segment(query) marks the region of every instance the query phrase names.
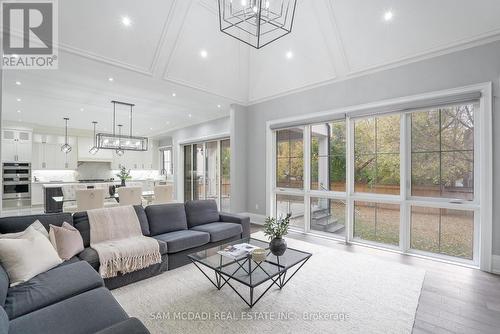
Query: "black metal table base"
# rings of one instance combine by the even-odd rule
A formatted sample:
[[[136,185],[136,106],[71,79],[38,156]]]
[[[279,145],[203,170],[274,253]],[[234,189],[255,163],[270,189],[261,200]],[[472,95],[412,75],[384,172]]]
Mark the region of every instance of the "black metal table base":
[[[216,269],[205,266],[215,272],[215,279],[213,279],[199,266],[199,262],[191,259],[192,262],[215,287],[219,290],[226,285],[228,285],[251,309],[275,284],[281,290],[309,259],[309,257],[306,258],[292,267],[287,269],[279,270],[279,273],[271,275],[263,268],[259,262],[255,262],[249,257],[243,260],[245,261],[239,260],[228,264],[237,264],[238,266],[232,274],[222,272],[221,269]],[[256,286],[251,285],[251,273],[260,268],[269,278],[269,279]],[[240,269],[244,270],[250,277],[250,285],[245,284],[234,280],[232,276]],[[235,281],[249,288],[249,298],[245,298],[230,281]],[[254,292],[255,288],[270,281],[271,282],[260,295],[256,296]],[[273,264],[281,268],[286,268],[279,264],[279,257],[277,262]],[[287,278],[287,274],[292,268],[296,269]],[[263,262],[272,263],[267,260]],[[252,269],[252,262],[254,266]]]

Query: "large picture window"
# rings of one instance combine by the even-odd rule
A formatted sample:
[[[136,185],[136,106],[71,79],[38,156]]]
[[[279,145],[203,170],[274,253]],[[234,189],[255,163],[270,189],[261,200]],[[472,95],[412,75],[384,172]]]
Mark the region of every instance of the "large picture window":
[[[411,177],[412,185],[411,192],[412,196],[435,197],[443,197],[455,199],[474,200],[474,105],[472,103],[415,112],[411,114]]]
[[[346,123],[344,119],[328,123],[313,125],[311,127],[311,183],[310,187],[312,190],[333,191],[337,191],[346,192]]]
[[[325,232],[344,237],[346,232],[346,204],[345,200],[316,197],[311,197],[311,224],[310,228],[314,231]]]
[[[355,201],[354,210],[354,237],[360,239],[372,241],[380,243],[398,246],[399,242],[400,210],[400,205]]]
[[[283,217],[290,213],[291,215],[290,221],[290,225],[298,228],[303,229],[305,224],[304,215],[305,209],[304,204],[304,200],[303,196],[296,196],[290,195],[278,194],[276,197],[276,211],[278,217]]]
[[[354,121],[354,130],[355,184],[354,188],[355,192],[387,194],[400,194],[400,137],[399,133],[400,121],[400,115],[385,116],[359,119]]]
[[[453,256],[472,260],[473,256],[474,220],[474,211],[469,211],[448,209],[436,208],[430,208],[413,206],[411,210],[411,247],[414,249]]]
[[[292,128],[276,131],[276,184],[278,188],[292,188],[303,189],[304,161],[303,128]]]
[[[480,195],[478,184],[484,189],[484,179],[478,170],[483,171],[479,145],[486,142],[479,129],[485,118],[480,100],[463,99],[459,104],[454,96],[452,102],[444,105],[439,98],[435,106],[425,101],[426,107],[402,108],[400,112],[391,110],[387,114],[379,104],[373,113],[353,110],[351,114],[334,114],[330,120],[322,115],[314,117],[323,120],[281,129],[272,124],[273,143],[271,164],[274,173],[270,181],[272,214],[276,216],[292,213],[291,228],[353,242],[368,244],[469,264],[480,265],[480,241],[484,232],[481,219],[484,210],[481,202],[489,199]]]

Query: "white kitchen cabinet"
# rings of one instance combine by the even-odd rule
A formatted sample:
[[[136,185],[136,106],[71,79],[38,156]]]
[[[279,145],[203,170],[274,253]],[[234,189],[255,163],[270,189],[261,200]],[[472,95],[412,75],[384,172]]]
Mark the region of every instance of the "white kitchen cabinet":
[[[32,156],[32,132],[28,130],[8,129],[2,129],[2,161],[16,161],[31,162]]]
[[[43,197],[44,197],[43,190],[43,185],[38,183],[32,183],[31,192],[31,203],[33,206],[38,205],[43,205],[44,202]]]
[[[82,161],[113,162],[113,150],[105,149],[101,149],[94,155],[89,153],[90,149],[94,146],[94,141],[92,137],[78,137],[78,155],[77,160]]]
[[[77,140],[73,137],[68,137],[68,143],[72,146],[72,150],[67,154],[61,151],[61,147],[64,143],[65,140],[63,136],[40,134],[34,134],[33,139],[34,139],[33,148],[33,157],[32,168],[35,169],[58,170],[73,170],[77,169]]]

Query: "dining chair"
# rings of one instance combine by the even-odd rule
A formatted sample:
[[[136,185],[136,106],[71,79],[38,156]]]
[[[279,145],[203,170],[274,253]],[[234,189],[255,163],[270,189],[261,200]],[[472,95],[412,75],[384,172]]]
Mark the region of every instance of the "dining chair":
[[[121,187],[117,188],[117,192],[119,197],[119,205],[121,206],[132,205],[142,205],[142,188],[140,187],[131,187],[125,186],[127,187]]]
[[[171,185],[158,185],[154,187],[154,198],[153,203],[156,204],[163,204],[168,203],[173,201],[173,186]]]
[[[87,188],[88,187],[84,184],[63,184],[61,187],[62,192],[63,196],[63,212],[68,212],[73,213],[77,211],[76,196],[76,191],[79,190],[83,190]]]
[[[86,189],[84,190],[77,190],[76,195],[77,209],[79,212],[93,209],[104,208],[105,190],[103,189]]]
[[[105,207],[112,207],[119,206],[119,204],[115,198],[113,197],[108,197],[111,196],[110,191],[110,186],[112,186],[112,184],[110,183],[103,183],[101,184],[96,184],[95,187],[97,189],[103,189],[105,193],[104,206]]]

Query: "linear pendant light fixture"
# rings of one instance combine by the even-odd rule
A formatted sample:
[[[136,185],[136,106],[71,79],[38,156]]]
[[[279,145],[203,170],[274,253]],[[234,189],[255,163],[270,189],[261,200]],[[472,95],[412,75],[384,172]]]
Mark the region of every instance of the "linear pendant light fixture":
[[[294,18],[297,0],[218,0],[219,8],[219,19],[221,32],[229,35],[257,49],[261,48],[292,32]]]
[[[94,155],[98,153],[99,149],[96,144],[97,144],[96,139],[96,126],[98,122],[97,121],[93,121],[93,128],[94,132],[93,137],[93,145],[89,152],[92,155]]]
[[[113,119],[112,123],[113,129],[113,133],[98,133],[96,137],[98,149],[108,149],[115,150],[118,155],[123,155],[125,151],[148,151],[148,138],[146,137],[133,136],[133,127],[132,116],[134,104],[127,103],[114,100],[110,102],[113,104]],[[117,105],[122,105],[130,108],[130,124],[129,135],[123,135],[121,130],[122,128],[122,124],[116,125],[116,109]],[[116,129],[118,126],[119,133],[116,135]]]
[[[66,154],[70,153],[72,149],[68,142],[68,124],[69,118],[66,117],[62,119],[66,120],[65,121],[65,144],[61,146],[61,151]]]

